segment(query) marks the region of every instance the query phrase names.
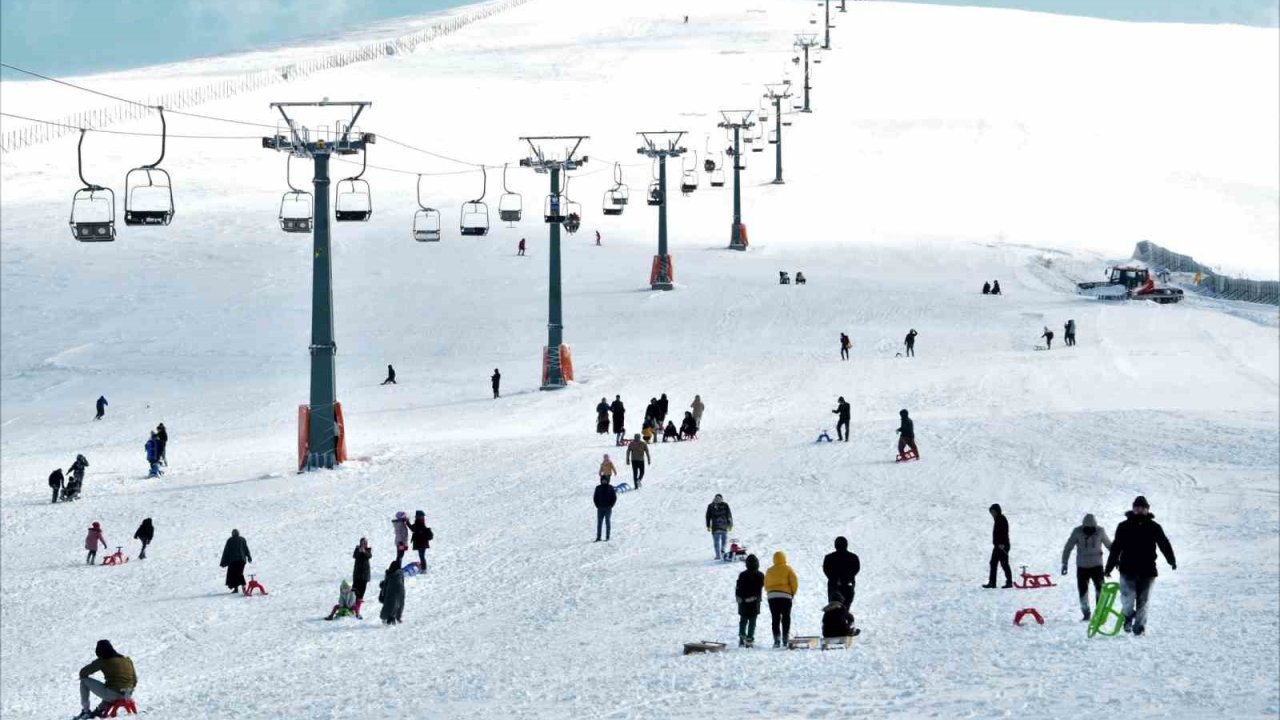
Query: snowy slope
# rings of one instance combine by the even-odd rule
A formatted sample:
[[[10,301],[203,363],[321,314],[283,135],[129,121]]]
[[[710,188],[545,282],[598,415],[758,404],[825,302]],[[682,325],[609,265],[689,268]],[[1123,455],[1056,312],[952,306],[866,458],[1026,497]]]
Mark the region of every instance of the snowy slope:
[[[684,26],[687,4],[535,0],[408,56],[354,67],[205,108],[209,114],[272,123],[271,100],[371,98],[365,129],[465,160],[515,164],[523,134],[590,133],[588,167],[569,187],[589,215],[564,248],[566,342],[572,345],[579,384],[551,395],[536,391],[546,312],[546,233],[539,221],[429,246],[410,240],[414,176],[372,171],[374,220],[335,233],[338,380],[355,460],[333,474],[294,475],[296,404],[306,401],[311,246],[275,227],[284,161],[255,141],[169,141],[179,214],[169,229],[126,229],[112,246],[75,244],[64,225],[74,178],[74,142],[58,142],[3,158],[0,224],[0,716],[58,717],[75,713],[74,673],[102,636],[136,659],[141,705],[162,717],[1075,717],[1122,709],[1146,717],[1275,717],[1280,711],[1280,431],[1280,319],[1274,309],[1187,300],[1179,306],[1090,303],[1070,291],[1145,237],[1208,261],[1264,272],[1277,266],[1277,38],[1274,30],[1127,24],[978,9],[851,2],[814,77],[814,112],[786,128],[786,186],[772,186],[772,151],[749,156],[743,208],[754,249],[728,254],[729,188],[674,199],[670,214],[678,290],[647,292],[655,213],[637,201],[619,218],[601,218],[596,205],[618,159],[637,198],[650,170],[635,156],[635,130],[688,129],[690,148],[720,147],[717,109],[755,106],[763,85],[788,71],[792,33],[807,30],[811,3],[702,1]],[[1014,569],[1056,572],[1062,542],[1087,511],[1111,529],[1137,493],[1146,494],[1178,550],[1179,568],[1156,581],[1148,637],[1086,640],[1072,589],[984,591],[992,501],[1011,517]],[[825,594],[819,565],[835,534],[847,535],[863,563],[854,610],[866,631],[852,653],[741,652],[682,658],[683,641],[734,638],[733,569],[713,562],[701,512],[717,491],[734,507],[735,534],[764,559],[783,549],[800,577],[795,630],[816,633]],[[656,447],[644,491],[620,496],[612,543],[593,545],[590,495],[601,453],[622,456],[593,433],[595,402],[620,393],[634,417],[662,391],[681,409],[699,392],[708,406],[700,441]],[[376,576],[392,554],[390,516],[421,507],[436,533],[430,576],[409,581],[404,626],[379,626],[373,587],[365,622],[322,623],[359,536],[371,539]],[[158,528],[149,559],[119,568],[84,568],[80,548],[87,523],[100,520],[113,547],[149,515]],[[247,536],[269,598],[227,598],[216,561],[231,527]],[[153,158],[149,138],[90,136],[86,176],[117,185],[127,167]],[[43,477],[82,451],[92,462],[81,503],[49,506]],[[481,182],[475,172],[423,180],[448,229]],[[369,162],[419,173],[467,169],[380,141]],[[147,481],[140,445],[160,420],[171,430],[169,474]],[[813,445],[839,394],[854,405],[853,440],[846,445]],[[911,408],[924,461],[892,464],[898,408]],[[1032,352],[1042,326],[1058,329],[1070,317],[1079,325],[1079,347]],[[513,168],[507,180],[535,217],[547,180]],[[256,130],[180,118],[174,133],[252,135]],[[1047,616],[1044,628],[1011,628],[1013,611],[1031,605]],[[910,327],[920,331],[917,359],[893,357]],[[808,286],[777,286],[777,270],[806,271]],[[487,376],[501,367],[505,398],[490,400]],[[852,362],[837,361],[838,332],[854,338]],[[112,400],[104,422],[88,421],[98,393]],[[983,299],[977,287],[996,277],[1007,295]],[[396,364],[400,385],[378,387],[386,362]],[[4,111],[42,116],[5,95]],[[530,258],[513,257],[518,238],[529,238]]]

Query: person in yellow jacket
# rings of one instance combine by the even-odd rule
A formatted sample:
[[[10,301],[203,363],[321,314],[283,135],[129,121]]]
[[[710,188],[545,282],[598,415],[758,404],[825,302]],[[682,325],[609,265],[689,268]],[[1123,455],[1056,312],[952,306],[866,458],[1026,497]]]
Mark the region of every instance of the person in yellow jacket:
[[[778,648],[786,645],[789,635],[793,599],[798,589],[798,580],[795,572],[787,563],[786,555],[778,550],[773,556],[773,563],[765,573],[764,586],[771,616],[774,647]]]
[[[604,454],[602,462],[600,466],[599,473],[601,479],[611,484],[613,476],[617,474],[614,466],[608,454]]]

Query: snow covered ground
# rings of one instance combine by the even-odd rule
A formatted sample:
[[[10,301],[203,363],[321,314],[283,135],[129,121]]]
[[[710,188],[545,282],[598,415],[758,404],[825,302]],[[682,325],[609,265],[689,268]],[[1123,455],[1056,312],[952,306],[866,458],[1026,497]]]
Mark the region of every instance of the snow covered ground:
[[[723,147],[716,110],[756,106],[764,85],[789,71],[792,33],[808,31],[812,3],[534,0],[418,51],[202,108],[208,114],[274,124],[267,102],[329,98],[374,100],[362,126],[383,136],[368,161],[411,173],[372,172],[374,220],[334,234],[338,379],[354,460],[335,473],[294,475],[296,405],[306,401],[311,244],[276,227],[285,160],[254,141],[170,140],[178,213],[171,228],[123,229],[116,244],[75,244],[65,225],[75,174],[74,139],[3,157],[0,241],[0,716],[18,718],[74,715],[76,671],[102,636],[136,660],[139,704],[158,717],[682,718],[687,717],[1074,717],[1119,711],[1143,717],[1276,717],[1280,708],[1280,320],[1275,308],[1189,299],[1178,306],[1094,303],[1071,292],[1145,237],[1205,261],[1274,277],[1279,257],[1278,39],[1275,29],[1128,24],[1008,11],[850,2],[814,75],[813,115],[797,115],[784,134],[786,185],[772,187],[772,150],[749,155],[743,198],[752,251],[729,253],[730,190],[704,187],[670,207],[677,291],[646,290],[657,220],[639,198],[651,170],[635,155],[636,130],[687,129],[689,148]],[[420,245],[410,238],[415,172],[452,173],[468,168],[397,147],[387,137],[472,162],[516,163],[520,135],[586,133],[589,164],[568,189],[588,210],[582,231],[564,242],[565,328],[580,382],[561,393],[537,392],[546,310],[545,177],[512,168],[507,183],[524,195],[526,222],[479,238]],[[1086,511],[1111,530],[1136,494],[1146,494],[1178,553],[1179,571],[1160,568],[1147,636],[1086,639],[1070,579],[1047,591],[984,591],[992,501],[1010,516],[1014,569],[1056,573],[1062,543]],[[783,549],[799,576],[795,632],[816,633],[826,593],[819,566],[835,535],[846,535],[863,562],[854,609],[864,633],[851,653],[744,651],[684,658],[683,641],[735,638],[734,569],[715,562],[701,513],[717,491],[733,506],[737,536],[764,560]],[[623,456],[593,431],[595,403],[620,393],[634,418],[663,391],[680,410],[699,392],[708,406],[700,441],[658,446],[643,491],[620,496],[611,543],[593,544],[591,494],[601,453]],[[372,587],[365,621],[323,622],[359,536],[371,539],[376,577],[392,555],[390,517],[422,508],[436,534],[429,576],[409,580],[404,626],[378,625]],[[90,135],[85,176],[120,190],[124,171],[155,156],[151,138]],[[158,530],[147,560],[86,569],[80,547],[89,522],[100,521],[113,548],[149,516]],[[216,560],[232,527],[247,537],[267,598],[228,597]],[[456,229],[458,204],[480,191],[478,172],[424,178],[424,194]],[[82,451],[91,461],[82,502],[49,506],[44,478]],[[162,420],[171,432],[167,476],[145,480],[145,432]],[[895,466],[893,430],[901,407],[915,417],[922,462]],[[814,445],[839,394],[854,405],[852,442]],[[636,200],[619,219],[597,212],[617,159]],[[1079,346],[1032,352],[1043,325],[1059,330],[1068,318],[1079,325]],[[254,135],[258,129],[175,118],[172,133]],[[1012,628],[1013,612],[1033,605],[1046,616],[1045,627]],[[916,359],[894,357],[908,328],[920,331]],[[808,286],[778,286],[780,269],[805,271]],[[488,374],[501,367],[505,397],[489,399]],[[104,422],[89,420],[98,394],[112,401]],[[5,92],[4,111],[43,117]],[[837,359],[841,330],[854,339],[851,362]],[[1004,297],[977,294],[985,279],[1000,279]],[[399,385],[379,387],[385,363],[397,366]],[[488,198],[495,210],[501,174],[491,172]]]

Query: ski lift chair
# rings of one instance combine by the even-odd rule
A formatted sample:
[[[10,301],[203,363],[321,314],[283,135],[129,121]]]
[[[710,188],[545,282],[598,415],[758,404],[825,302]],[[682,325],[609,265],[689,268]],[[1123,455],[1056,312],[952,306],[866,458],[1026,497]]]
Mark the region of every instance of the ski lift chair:
[[[171,182],[168,172],[158,167],[165,157],[167,129],[162,107],[157,107],[162,127],[160,157],[154,163],[132,169],[126,175],[124,204],[126,225],[168,225],[173,218],[174,210]]]
[[[368,182],[357,176],[341,180],[337,185],[334,205],[335,211],[335,220],[341,222],[364,222],[369,220],[372,214],[371,197],[371,190]]]
[[[504,163],[503,174],[503,182],[504,194],[500,196],[498,208],[499,217],[501,221],[509,223],[520,222],[522,215],[522,198],[520,194],[510,191],[506,184],[506,177],[507,165]]]
[[[723,187],[725,184],[725,174],[724,170],[719,168],[711,173],[710,180],[711,187]]]
[[[625,206],[629,204],[629,188],[625,185],[619,185],[611,190],[614,195],[614,204],[621,206]]]
[[[778,135],[776,129],[770,129],[768,132],[768,144],[778,144]]]
[[[602,207],[602,213],[607,216],[617,216],[623,214],[623,205],[616,202],[614,196],[615,190],[608,190],[604,192]]]
[[[80,180],[83,186],[74,193],[69,223],[74,238],[82,242],[107,242],[115,240],[115,198],[112,190],[89,182],[83,177],[82,147],[86,130],[82,128],[77,150],[77,167]]]
[[[685,195],[689,195],[696,191],[698,187],[697,173],[692,171],[686,171],[682,173],[681,188],[681,192]]]
[[[646,201],[649,206],[657,206],[661,205],[663,200],[662,193],[659,183],[655,182],[650,184],[648,192],[646,197]]]
[[[413,238],[419,242],[439,242],[441,238],[441,216],[438,210],[433,208],[421,207],[415,213],[413,223]]]
[[[482,201],[477,200],[464,203],[461,207],[460,216],[460,232],[462,236],[472,237],[485,236],[489,229],[488,206]]]
[[[293,233],[311,233],[313,225],[313,199],[311,193],[299,190],[291,190],[283,195],[279,215],[280,226],[283,231]]]
[[[569,201],[564,204],[566,213],[562,224],[564,229],[570,234],[576,233],[579,229],[581,224],[582,212],[581,205],[573,201]]]

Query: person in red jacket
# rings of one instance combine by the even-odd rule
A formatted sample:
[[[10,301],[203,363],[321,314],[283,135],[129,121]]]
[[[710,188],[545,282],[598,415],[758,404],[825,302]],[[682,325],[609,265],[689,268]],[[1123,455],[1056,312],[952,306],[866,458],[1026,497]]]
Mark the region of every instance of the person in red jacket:
[[[96,558],[96,553],[100,542],[103,549],[108,547],[103,533],[98,522],[93,522],[89,529],[85,539],[84,546],[87,551],[86,564],[92,565]]]

